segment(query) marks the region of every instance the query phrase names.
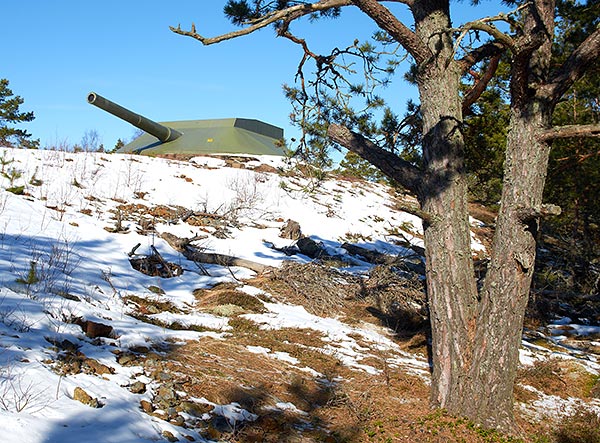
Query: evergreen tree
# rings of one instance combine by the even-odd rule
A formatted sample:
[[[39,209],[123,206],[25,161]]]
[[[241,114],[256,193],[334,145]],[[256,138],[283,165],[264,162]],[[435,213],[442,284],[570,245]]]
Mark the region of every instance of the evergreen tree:
[[[115,146],[107,153],[115,153],[124,146],[125,146],[125,144],[122,139],[119,138],[116,143]]]
[[[493,207],[497,205],[501,198],[504,158],[507,132],[509,125],[509,106],[506,95],[509,66],[508,60],[501,60],[496,71],[496,76],[490,82],[487,89],[482,94],[477,102],[472,104],[469,108],[464,110],[465,126],[464,130],[465,144],[465,166],[469,179],[469,187],[470,197],[475,201]]]
[[[350,151],[348,151],[342,161],[340,162],[339,169],[340,174],[347,177],[354,177],[376,182],[385,180],[385,176],[376,168],[368,162],[356,154]]]
[[[9,81],[6,79],[0,79],[0,144],[9,147],[23,147],[33,149],[39,148],[39,140],[30,140],[31,134],[22,129],[18,129],[8,126],[8,124],[27,122],[31,121],[35,118],[33,112],[22,112],[18,109],[25,101],[19,96],[13,96],[13,92],[9,87]]]
[[[552,221],[552,225],[561,234],[572,241],[582,257],[588,260],[600,253],[598,246],[600,218],[600,201],[597,197],[600,193],[600,138],[566,138],[554,141],[550,158],[548,176],[545,191],[546,200],[561,206],[563,213],[561,217]],[[553,119],[554,125],[583,125],[600,123],[600,64],[596,64],[590,68],[585,76],[575,83],[557,106]],[[582,41],[589,29],[597,25],[600,20],[600,2],[575,3],[563,1],[557,5],[561,19],[555,45],[556,55],[554,63],[562,62],[573,48]]]

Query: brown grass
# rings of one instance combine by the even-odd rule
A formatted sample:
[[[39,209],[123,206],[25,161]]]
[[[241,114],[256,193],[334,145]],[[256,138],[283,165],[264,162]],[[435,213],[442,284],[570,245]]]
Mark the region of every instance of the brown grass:
[[[547,395],[554,395],[563,398],[575,397],[580,398],[590,398],[596,378],[576,362],[559,358],[548,358],[550,359],[537,361],[533,366],[520,369],[517,380],[517,384],[531,386]]]
[[[229,318],[230,331],[225,339],[204,338],[176,348],[166,357],[171,371],[181,376],[180,387],[191,397],[204,398],[217,404],[238,403],[241,407],[258,416],[257,420],[238,424],[227,430],[216,431],[206,424],[206,438],[234,442],[360,442],[567,443],[578,441],[580,427],[584,426],[586,438],[595,438],[593,433],[594,417],[582,413],[569,418],[557,427],[548,421],[533,423],[516,411],[522,438],[507,437],[493,431],[481,429],[464,419],[451,416],[440,410],[431,410],[429,403],[429,388],[426,381],[388,364],[394,352],[377,350],[359,334],[352,335],[358,346],[369,349],[361,363],[380,371],[374,375],[349,368],[335,356],[323,351],[324,344],[334,345],[321,333],[310,329],[290,328],[267,330],[243,315],[232,314]],[[277,300],[305,306],[307,310],[319,315],[336,315],[352,325],[367,321],[390,326],[391,305],[395,303],[397,309],[422,301],[422,286],[399,279],[387,269],[379,269],[368,279],[359,280],[318,265],[290,265],[274,275],[261,277],[249,282],[273,295]],[[518,386],[530,385],[547,394],[592,398],[599,381],[570,360],[550,359],[520,371],[515,395],[518,401],[533,401],[538,396]],[[237,290],[237,284],[228,283],[206,290],[196,290],[197,309],[209,311],[219,306],[236,305],[248,313],[265,312],[263,300]],[[410,322],[405,320],[394,337],[402,349],[427,355],[427,328],[418,323],[410,330]],[[298,410],[285,410],[274,406],[283,403],[293,404]],[[251,352],[248,346],[261,346],[268,354]],[[291,361],[275,357],[282,356],[297,360]]]
[[[261,313],[267,311],[263,304],[258,298],[240,291],[236,290],[237,285],[230,283],[218,285],[209,290],[203,289],[196,289],[193,293],[197,301],[196,308],[205,311],[211,311],[220,306],[229,305],[233,305],[241,308],[244,312]]]

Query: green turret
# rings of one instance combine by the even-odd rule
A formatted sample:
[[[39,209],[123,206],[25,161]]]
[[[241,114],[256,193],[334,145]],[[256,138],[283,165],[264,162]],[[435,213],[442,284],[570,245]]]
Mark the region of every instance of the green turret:
[[[274,155],[283,156],[284,135],[283,129],[255,119],[235,118],[175,121],[158,123],[133,112],[91,91],[87,98],[88,103],[92,104],[130,123],[146,132],[117,151],[123,153],[138,153],[151,155],[174,154],[192,154],[202,155],[225,154],[235,154]]]

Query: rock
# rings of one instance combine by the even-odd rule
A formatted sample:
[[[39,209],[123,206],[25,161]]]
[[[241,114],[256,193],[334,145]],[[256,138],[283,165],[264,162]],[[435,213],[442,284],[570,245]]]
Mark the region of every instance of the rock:
[[[60,344],[60,348],[68,352],[75,353],[77,353],[80,346],[80,345],[74,343],[66,339],[64,339]]]
[[[144,354],[148,353],[150,350],[148,347],[144,346],[135,346],[130,348],[129,347],[129,351],[133,353]]]
[[[112,374],[114,373],[114,369],[107,366],[101,363],[96,360],[91,358],[87,358],[84,362],[91,370],[94,373],[100,375],[108,374]]]
[[[178,396],[175,390],[171,385],[167,384],[160,386],[155,396],[154,401],[157,405],[166,410],[167,409],[176,405],[178,400]]]
[[[296,244],[299,249],[301,253],[311,258],[319,258],[326,254],[322,247],[322,245],[308,237],[303,237],[298,240]]]
[[[148,414],[152,413],[154,409],[152,405],[149,401],[145,400],[141,400],[140,402],[140,406],[142,410]]]
[[[102,406],[99,401],[95,398],[91,397],[86,391],[79,387],[76,387],[73,394],[73,399],[93,408],[99,408]]]
[[[214,415],[209,423],[209,430],[212,429],[219,434],[225,433],[232,432],[232,427],[226,417],[219,415]]]
[[[302,236],[301,228],[299,223],[290,219],[288,219],[286,223],[281,227],[279,237],[288,239],[297,240],[301,238]]]
[[[232,317],[238,314],[244,313],[246,311],[241,307],[236,305],[230,304],[226,304],[224,305],[219,305],[214,307],[211,311],[213,314],[225,317]]]
[[[96,338],[101,337],[110,338],[114,338],[114,331],[112,326],[103,324],[98,322],[91,321],[77,318],[74,323],[80,326],[83,330],[86,335],[90,338]]]
[[[139,381],[135,381],[129,388],[130,392],[134,393],[135,394],[142,394],[146,392],[146,385]]]
[[[137,358],[134,354],[124,353],[126,354],[122,354],[117,357],[117,363],[118,363],[123,366],[128,366],[135,365],[136,363]]]
[[[175,417],[171,418],[170,422],[174,425],[179,426],[181,427],[185,425],[185,419],[180,415],[176,415]]]
[[[178,442],[179,440],[178,438],[173,435],[170,431],[166,431],[166,430],[162,432],[163,437],[164,437],[170,442]]]
[[[182,401],[178,406],[179,411],[195,417],[201,417],[213,409],[213,406],[203,403],[197,403],[190,401]]]
[[[166,421],[169,419],[168,415],[164,410],[160,409],[157,409],[153,411],[151,415],[162,420]]]

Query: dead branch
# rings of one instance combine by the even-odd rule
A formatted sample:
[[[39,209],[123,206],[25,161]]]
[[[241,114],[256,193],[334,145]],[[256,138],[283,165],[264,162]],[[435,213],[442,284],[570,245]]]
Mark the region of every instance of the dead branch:
[[[556,102],[560,99],[573,84],[576,81],[583,76],[589,66],[596,61],[600,55],[600,26],[595,31],[586,38],[571,54],[563,64],[556,72],[551,80],[543,87],[544,91],[544,95]]]
[[[199,41],[204,45],[209,45],[247,35],[280,21],[288,21],[312,14],[316,12],[325,11],[337,7],[352,5],[354,3],[350,0],[324,0],[310,4],[299,4],[280,10],[275,11],[262,17],[258,18],[242,29],[223,34],[215,37],[205,37],[197,33],[195,25],[193,22],[189,31],[182,30],[179,24],[177,28],[173,27],[169,27],[171,31],[177,34],[193,38]]]
[[[164,268],[166,272],[169,277],[173,277],[173,274],[168,263],[166,262],[162,256],[158,251],[154,245],[151,245],[150,247],[154,257],[157,259]]]
[[[475,83],[471,89],[464,96],[462,104],[462,108],[463,116],[468,114],[470,112],[470,108],[477,100],[485,90],[488,84],[495,74],[498,67],[501,55],[496,55],[491,58],[488,67],[483,75],[476,79]]]
[[[235,266],[244,267],[260,274],[271,268],[269,266],[249,260],[223,254],[202,252],[197,248],[190,244],[193,239],[183,239],[169,233],[163,233],[160,237],[164,240],[172,247],[183,255],[189,260],[200,263],[215,264],[228,267]]]

